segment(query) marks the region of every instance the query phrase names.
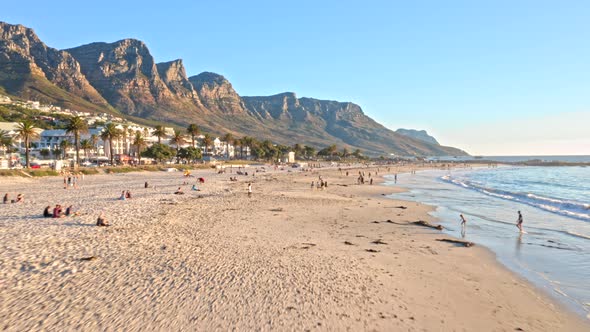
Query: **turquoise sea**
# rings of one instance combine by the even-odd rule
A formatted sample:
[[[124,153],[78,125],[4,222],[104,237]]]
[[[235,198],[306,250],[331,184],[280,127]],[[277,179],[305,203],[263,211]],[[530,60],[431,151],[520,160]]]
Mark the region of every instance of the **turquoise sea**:
[[[498,260],[513,271],[523,276],[579,314],[590,319],[590,167],[572,166],[568,167],[508,167],[463,169],[448,171],[425,171],[414,174],[399,174],[397,186],[408,188],[407,192],[396,194],[396,198],[417,201],[436,206],[436,210],[432,213],[446,229],[447,234],[471,241],[488,248],[496,254]],[[521,211],[524,218],[524,235],[516,229],[517,211]],[[465,230],[460,225],[459,214],[464,214],[468,221]]]

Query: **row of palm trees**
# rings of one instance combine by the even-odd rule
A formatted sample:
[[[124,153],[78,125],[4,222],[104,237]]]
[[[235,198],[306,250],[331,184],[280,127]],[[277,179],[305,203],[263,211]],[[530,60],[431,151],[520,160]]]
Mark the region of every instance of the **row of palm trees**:
[[[114,154],[113,141],[123,138],[124,146],[128,146],[126,141],[132,136],[131,146],[135,149],[141,164],[141,153],[143,148],[147,146],[146,137],[150,135],[149,130],[139,131],[133,131],[126,123],[121,130],[113,123],[107,123],[100,135],[101,139],[108,143],[111,165],[114,165]],[[66,132],[73,135],[75,153],[76,157],[75,162],[79,164],[79,153],[80,149],[84,150],[86,156],[88,156],[88,151],[94,149],[98,137],[93,135],[90,139],[80,139],[81,134],[88,133],[88,126],[85,120],[78,116],[70,118],[65,128]],[[255,138],[247,136],[235,139],[231,133],[227,133],[222,139],[226,145],[227,158],[229,158],[229,144],[239,148],[241,158],[245,148],[249,151],[257,150],[275,150],[273,154],[282,149],[270,149],[269,142],[258,142]],[[17,124],[16,132],[18,137],[24,141],[26,163],[26,167],[30,168],[30,151],[31,141],[38,137],[38,129],[31,120],[24,120]],[[308,157],[316,156],[315,148],[296,144],[292,147],[296,155]],[[171,144],[175,145],[177,154],[181,146],[186,143],[185,137],[182,131],[175,129],[170,140]],[[192,147],[195,147],[196,139],[202,132],[196,124],[190,124],[186,129],[186,134],[190,135]],[[157,125],[151,133],[157,140],[160,145],[162,138],[166,138],[167,134],[164,126]],[[13,143],[8,133],[0,130],[0,146],[10,147]],[[205,156],[213,142],[213,137],[207,133],[203,135],[202,143]],[[331,145],[317,154],[335,155],[337,151],[336,145]],[[342,153],[345,157],[349,153],[345,148]],[[352,153],[360,155],[360,150]],[[67,146],[63,145],[62,150],[66,150]],[[269,155],[268,151],[260,153]]]

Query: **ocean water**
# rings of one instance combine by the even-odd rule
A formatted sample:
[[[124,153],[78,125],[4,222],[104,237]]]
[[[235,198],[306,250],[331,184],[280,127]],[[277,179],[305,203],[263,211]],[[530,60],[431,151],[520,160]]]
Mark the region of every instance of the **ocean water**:
[[[547,162],[555,161],[567,163],[590,163],[590,156],[578,155],[576,156],[481,156],[477,157],[473,156],[457,156],[459,157],[452,156],[434,157],[428,158],[429,160],[446,161],[471,161],[486,160],[498,162],[503,163],[514,163],[533,160],[539,160]]]
[[[530,161],[533,160],[539,160],[547,162],[552,162],[554,161],[570,163],[590,163],[590,155],[573,155],[569,156],[565,155],[561,155],[557,156],[483,156],[479,157],[471,156],[459,156],[457,157],[453,156],[435,157],[429,158],[430,160],[449,161],[472,161],[485,160],[510,163]]]
[[[416,201],[436,206],[436,210],[432,213],[445,228],[446,233],[484,246],[492,250],[500,262],[515,272],[523,276],[579,314],[590,319],[590,167],[499,167],[493,168],[461,169],[449,171],[425,171],[414,174],[399,174],[397,185],[389,181],[388,185],[402,186],[410,190],[393,196],[397,198]],[[523,227],[526,233],[521,234],[516,227],[517,213],[520,209],[524,218]],[[460,213],[469,220],[464,230],[460,224]]]

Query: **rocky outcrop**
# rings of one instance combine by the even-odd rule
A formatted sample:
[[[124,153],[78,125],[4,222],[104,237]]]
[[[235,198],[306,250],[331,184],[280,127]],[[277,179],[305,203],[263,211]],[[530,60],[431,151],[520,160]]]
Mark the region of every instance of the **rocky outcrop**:
[[[0,21],[0,86],[4,87],[9,93],[26,98],[32,98],[50,103],[54,103],[58,99],[64,100],[80,98],[95,104],[106,106],[107,102],[89,82],[81,72],[80,64],[68,53],[49,47],[40,40],[32,29],[19,25],[12,25]]]
[[[130,115],[145,116],[152,115],[168,103],[174,96],[160,77],[154,60],[145,44],[139,40],[131,39],[125,39],[112,43],[93,43],[66,50],[80,63],[82,72],[96,89],[108,100],[110,104]]]
[[[226,114],[245,114],[245,107],[240,97],[226,78],[221,75],[209,72],[204,72],[198,75],[190,77],[189,79],[197,93],[200,100],[207,109],[214,112],[220,112]]]
[[[178,97],[192,99],[196,102],[199,102],[198,96],[187,76],[184,66],[181,59],[171,61],[157,64],[157,69],[160,76],[163,81],[173,94]]]
[[[437,145],[440,145],[438,141],[433,137],[428,134],[425,130],[422,130],[406,129],[401,128],[395,131],[395,132],[402,135],[413,138],[418,140]]]

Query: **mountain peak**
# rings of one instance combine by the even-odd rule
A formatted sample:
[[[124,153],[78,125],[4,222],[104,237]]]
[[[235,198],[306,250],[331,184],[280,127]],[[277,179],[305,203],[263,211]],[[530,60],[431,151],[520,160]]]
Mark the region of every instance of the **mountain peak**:
[[[156,64],[159,73],[162,79],[167,82],[178,80],[188,80],[182,59],[178,59],[170,61]]]
[[[227,114],[229,113],[236,114],[245,113],[245,108],[241,98],[233,88],[230,82],[223,76],[219,74],[211,72],[203,72],[197,75],[189,77],[189,80],[192,84],[197,92],[200,99],[207,108]]]
[[[426,130],[422,130],[408,129],[401,128],[395,131],[395,132],[404,136],[405,136],[425,142],[437,145],[440,145],[438,141],[433,137],[428,134]]]
[[[190,77],[189,80],[196,86],[200,86],[204,84],[220,86],[219,85],[229,84],[229,81],[222,75],[216,73],[210,72],[202,72],[202,73]]]

